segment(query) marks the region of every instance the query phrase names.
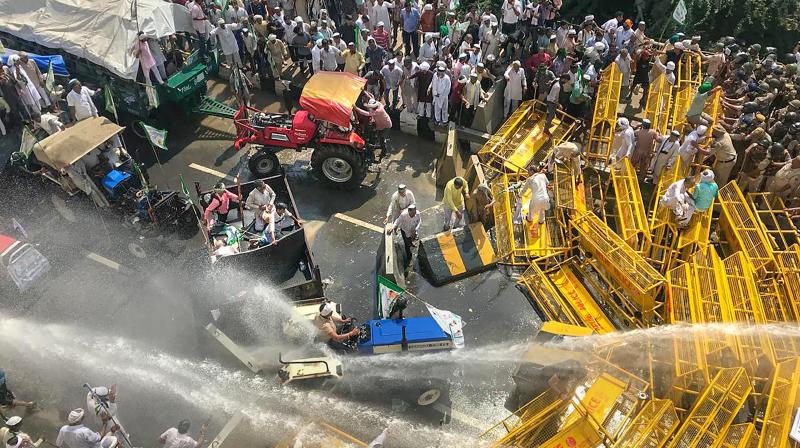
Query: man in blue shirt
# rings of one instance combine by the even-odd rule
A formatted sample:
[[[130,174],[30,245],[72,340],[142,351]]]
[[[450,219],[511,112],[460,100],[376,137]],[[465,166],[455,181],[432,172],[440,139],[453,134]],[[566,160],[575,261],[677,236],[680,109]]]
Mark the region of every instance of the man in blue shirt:
[[[412,52],[412,46],[415,59],[419,54],[420,45],[419,41],[418,30],[421,16],[419,10],[415,7],[413,7],[411,2],[407,1],[404,8],[400,13],[400,18],[403,30],[403,40],[405,47],[405,53],[409,56]]]

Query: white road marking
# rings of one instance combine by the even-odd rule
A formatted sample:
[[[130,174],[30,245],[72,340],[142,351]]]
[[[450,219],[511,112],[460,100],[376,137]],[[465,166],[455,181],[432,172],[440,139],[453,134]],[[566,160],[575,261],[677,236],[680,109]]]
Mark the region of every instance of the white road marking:
[[[374,231],[379,233],[383,233],[385,229],[381,227],[349,216],[341,213],[337,213],[332,216],[339,219]]]
[[[114,261],[93,252],[89,252],[86,256],[86,258],[106,266],[114,270],[122,271],[126,268],[118,263]]]
[[[213,169],[200,165],[193,163],[187,165],[193,169],[225,179],[231,181],[235,181],[235,177],[229,175]]]

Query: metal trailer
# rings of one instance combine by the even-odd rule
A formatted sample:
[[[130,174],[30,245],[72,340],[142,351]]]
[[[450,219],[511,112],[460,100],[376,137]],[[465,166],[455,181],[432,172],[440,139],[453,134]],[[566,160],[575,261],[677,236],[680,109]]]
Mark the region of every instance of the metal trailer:
[[[247,242],[237,242],[240,246],[240,252],[229,256],[217,257],[209,256],[209,264],[216,270],[230,268],[238,272],[250,274],[255,278],[265,277],[273,281],[291,300],[302,300],[320,298],[324,296],[320,271],[310,247],[304,227],[300,226],[283,236],[276,245],[272,245],[250,249]],[[302,219],[285,175],[282,174],[263,179],[276,193],[276,202],[285,202],[288,210],[297,218]],[[228,191],[238,196],[241,192],[240,200],[243,204],[250,192],[255,189],[255,180],[237,185],[227,186]],[[238,208],[232,207],[229,213],[228,224],[236,224],[247,230],[252,224],[252,217],[240,217]],[[201,191],[199,183],[195,183],[197,202],[203,211],[209,205],[207,198],[213,191]],[[257,238],[251,228],[251,238]]]
[[[21,39],[9,33],[0,31],[0,37],[12,48],[42,55],[62,55],[71,76],[87,84],[111,89],[115,106],[122,122],[127,123],[137,120],[152,122],[156,120],[167,122],[174,117],[175,108],[186,114],[197,113],[218,114],[224,112],[224,116],[228,116],[222,104],[210,99],[205,95],[207,91],[206,82],[209,78],[218,74],[219,67],[217,59],[212,52],[205,58],[201,58],[198,50],[186,56],[184,67],[166,80],[164,86],[148,86],[143,83],[118,76],[106,68],[58,48],[52,48]],[[134,125],[133,131],[139,132]]]

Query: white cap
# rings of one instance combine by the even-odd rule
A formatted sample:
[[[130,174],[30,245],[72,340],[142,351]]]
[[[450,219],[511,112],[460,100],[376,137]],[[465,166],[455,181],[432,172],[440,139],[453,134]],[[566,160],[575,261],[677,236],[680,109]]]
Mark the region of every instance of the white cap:
[[[398,190],[404,190],[408,187],[404,184],[399,184],[398,186]]]
[[[684,50],[685,48],[683,42],[677,42],[674,44],[674,48],[681,49],[679,50]]]
[[[597,51],[601,51],[605,49],[605,45],[601,42],[596,42],[594,45],[594,49]]]
[[[388,64],[396,64],[396,62],[397,62],[395,58],[392,58],[387,61]]]
[[[666,65],[666,69],[669,70],[675,70],[675,63],[671,61],[669,61]]]
[[[323,306],[319,313],[322,317],[328,317],[332,315],[334,311],[334,305],[329,302],[326,302]],[[370,100],[374,102],[374,99]]]
[[[225,20],[221,18],[219,19],[218,19],[217,23],[218,25],[222,25],[225,24]]]
[[[577,34],[576,30],[572,29],[571,28],[568,32],[568,35],[575,35]]]
[[[430,68],[430,64],[426,61],[427,62],[422,62],[419,67],[421,70],[425,71],[429,69]]]
[[[112,435],[107,435],[101,440],[100,444],[101,448],[114,448],[118,447],[118,438]]]
[[[303,18],[300,16],[296,16],[294,20],[296,22],[302,23],[303,22]]]
[[[22,420],[22,418],[18,416],[13,416],[7,419],[5,423],[5,425],[10,427],[19,424]]]
[[[423,7],[423,11],[429,11],[433,10],[433,6],[431,4],[427,4]]]
[[[699,125],[701,126],[698,126],[695,132],[700,136],[702,136],[706,133],[708,128],[704,125]]]
[[[369,108],[377,108],[379,104],[374,98],[372,98],[367,102],[366,106]]]
[[[109,391],[108,387],[103,386],[99,386],[92,389],[92,390],[96,395],[100,397],[104,397],[108,395]]]
[[[707,182],[709,183],[713,181],[715,176],[713,171],[709,169],[707,169],[702,172],[701,171],[700,180],[702,182]]]
[[[467,54],[462,52],[458,56],[459,59],[463,58],[467,58]]]
[[[69,424],[74,424],[79,422],[83,417],[85,412],[84,409],[80,408],[76,408],[69,413],[68,418],[67,420]]]
[[[629,122],[627,118],[623,117],[620,117],[617,121],[617,125],[626,130],[629,125]]]
[[[442,72],[442,73],[446,71],[445,67],[439,66],[438,65],[437,70],[438,72]]]
[[[383,21],[379,21],[376,26],[378,27],[382,27],[385,26],[384,22]]]

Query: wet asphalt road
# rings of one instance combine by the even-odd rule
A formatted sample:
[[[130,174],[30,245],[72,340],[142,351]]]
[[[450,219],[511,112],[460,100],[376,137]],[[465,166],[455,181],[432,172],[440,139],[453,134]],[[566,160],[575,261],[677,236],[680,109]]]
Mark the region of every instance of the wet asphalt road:
[[[226,387],[216,384],[208,397],[201,397],[204,386],[158,363],[177,367],[185,360],[216,363],[208,375],[223,384],[242,367],[202,330],[209,320],[206,304],[214,300],[198,289],[198,278],[210,275],[203,266],[204,248],[199,232],[141,235],[114,213],[97,210],[87,197],[68,197],[53,184],[4,172],[0,178],[0,231],[10,233],[10,218],[18,220],[29,234],[29,239],[50,261],[54,268],[38,289],[21,297],[4,283],[1,293],[0,333],[13,331],[17,341],[20,331],[41,332],[40,338],[20,339],[19,347],[0,349],[0,364],[7,370],[18,395],[44,401],[43,412],[32,416],[30,425],[54,439],[57,422],[70,407],[82,406],[81,382],[103,383],[118,382],[129,398],[125,410],[128,427],[147,447],[166,426],[187,416],[202,422],[211,414],[211,434],[219,430],[234,409],[236,399],[252,386],[238,383],[235,395],[225,395]],[[441,228],[441,211],[432,172],[441,145],[397,132],[390,132],[391,154],[381,163],[381,172],[369,175],[361,189],[347,193],[325,190],[309,173],[310,154],[285,151],[280,155],[326,285],[326,296],[342,304],[347,313],[365,320],[371,317],[375,284],[375,256],[382,234],[334,216],[338,213],[381,227],[389,195],[403,182],[415,193],[423,219],[421,235],[431,235]],[[499,351],[532,335],[538,319],[524,298],[499,271],[491,271],[439,288],[431,287],[420,274],[411,274],[410,290],[433,305],[456,312],[464,318],[467,347]],[[159,164],[147,144],[126,133],[128,148],[146,163],[152,181],[163,189],[178,189],[178,174],[183,174],[189,186],[196,182],[209,189],[220,177],[213,172],[250,179],[245,154],[233,150],[233,122],[214,117],[176,116],[169,127],[168,153],[159,152]],[[467,417],[461,421],[472,435],[502,414],[503,390],[508,390],[510,362],[475,372],[458,368],[462,376],[453,400],[455,409]],[[327,413],[329,418],[366,438],[381,431],[348,421],[349,411]],[[275,99],[257,92],[254,106],[274,112],[282,111]],[[182,381],[180,389],[167,379],[148,379],[157,372],[172,373]],[[223,85],[210,83],[210,95],[223,99],[230,95]],[[277,424],[266,431],[274,436],[293,430],[290,425]],[[96,350],[109,351],[102,356],[89,353]],[[70,336],[81,342],[70,347]],[[57,344],[66,344],[63,350],[52,349]]]

